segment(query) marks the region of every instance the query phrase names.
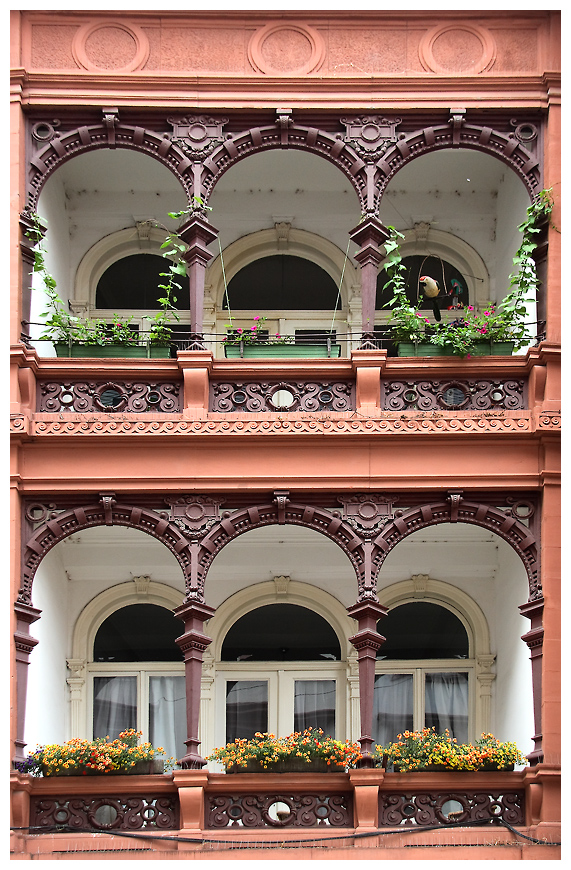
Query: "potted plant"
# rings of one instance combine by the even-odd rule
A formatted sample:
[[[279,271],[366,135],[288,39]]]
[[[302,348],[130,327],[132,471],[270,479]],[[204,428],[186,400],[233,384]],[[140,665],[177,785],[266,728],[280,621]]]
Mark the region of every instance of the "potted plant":
[[[267,335],[263,327],[267,317],[256,316],[252,326],[247,328],[235,327],[231,324],[226,324],[228,332],[223,341],[226,358],[271,357],[296,357],[300,358],[339,357],[340,353],[340,345],[333,343],[329,340],[324,344],[320,343],[294,344],[294,336],[284,336],[278,333],[271,335]]]
[[[150,743],[138,743],[143,732],[127,729],[119,734],[118,738],[112,741],[107,737],[93,740],[73,739],[63,744],[51,744],[39,747],[23,762],[15,766],[21,772],[45,777],[126,774],[163,773],[166,767],[171,769],[175,762],[173,758],[166,759],[156,757],[165,754],[162,747],[153,748]]]
[[[510,277],[510,290],[498,307],[492,305],[480,313],[472,306],[460,309],[454,308],[454,319],[433,324],[417,307],[411,304],[406,294],[405,269],[399,250],[399,239],[404,237],[393,228],[389,226],[389,238],[385,244],[387,258],[384,267],[394,296],[387,305],[391,307],[389,326],[392,339],[398,346],[399,356],[424,356],[455,355],[463,357],[488,354],[507,355],[525,346],[531,340],[525,324],[526,310],[525,303],[536,298],[538,283],[534,261],[532,255],[537,245],[535,237],[540,231],[540,225],[554,208],[551,190],[542,190],[527,209],[525,220],[517,227],[524,237],[513,261],[515,268]]]
[[[375,757],[378,765],[385,767],[391,766],[398,772],[402,773],[414,771],[450,771],[513,770],[515,764],[524,764],[526,760],[513,742],[502,743],[491,734],[482,734],[480,739],[474,744],[460,744],[451,735],[447,728],[443,734],[437,733],[435,729],[426,727],[419,731],[405,731],[397,736],[397,740],[385,746],[376,746]]]
[[[178,319],[173,303],[177,300],[171,296],[176,283],[174,277],[184,268],[178,263],[170,263],[169,272],[161,274],[169,279],[165,285],[158,286],[166,292],[158,301],[161,307],[151,322],[148,341],[142,342],[137,333],[130,325],[133,316],[126,319],[114,314],[111,321],[82,319],[66,312],[63,302],[57,293],[56,281],[46,268],[41,219],[37,214],[31,213],[32,227],[27,234],[34,243],[34,258],[33,271],[40,275],[47,299],[47,309],[41,316],[45,323],[40,339],[53,341],[57,356],[84,357],[170,357],[171,328],[167,325],[171,318]],[[163,255],[168,256],[173,253],[173,238],[170,234],[164,244],[172,248]]]
[[[273,734],[257,732],[252,739],[237,739],[223,747],[216,748],[206,759],[223,763],[226,773],[253,772],[317,772],[344,771],[354,766],[361,755],[359,744],[348,742],[344,743],[325,735],[321,729],[307,729],[302,732],[295,732],[285,737],[277,737]]]

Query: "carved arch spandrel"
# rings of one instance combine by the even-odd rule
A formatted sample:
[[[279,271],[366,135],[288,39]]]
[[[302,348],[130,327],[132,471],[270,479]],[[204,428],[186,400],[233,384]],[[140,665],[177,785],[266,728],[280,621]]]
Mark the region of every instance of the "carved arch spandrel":
[[[373,541],[374,552],[372,558],[375,576],[377,576],[387,555],[405,538],[417,530],[442,523],[461,522],[476,525],[493,532],[510,544],[522,561],[528,577],[529,587],[529,600],[533,601],[542,597],[542,591],[539,572],[539,546],[533,531],[523,523],[508,513],[488,504],[465,501],[462,497],[452,496],[449,500],[416,506],[404,511],[384,527],[380,534]]]
[[[49,519],[38,528],[24,545],[22,583],[18,596],[18,601],[26,604],[30,604],[34,576],[42,559],[54,546],[75,532],[88,528],[106,525],[126,526],[146,533],[163,543],[174,555],[181,567],[187,588],[190,582],[192,560],[190,551],[192,546],[177,526],[172,523],[163,515],[152,510],[132,505],[116,503],[111,499],[104,499],[99,503],[72,508],[56,515]]]
[[[341,517],[341,511],[334,512],[301,503],[291,503],[285,495],[275,499],[274,503],[261,504],[241,509],[223,517],[221,521],[214,525],[200,543],[198,554],[197,575],[197,583],[199,594],[203,595],[208,571],[216,555],[229,543],[239,536],[262,526],[286,524],[302,526],[313,530],[331,539],[345,552],[355,571],[359,587],[362,585],[362,577],[366,563],[365,543]]]
[[[520,176],[531,195],[539,190],[541,175],[538,159],[526,149],[514,133],[504,133],[489,127],[466,124],[463,118],[451,118],[448,123],[419,129],[411,133],[403,134],[385,150],[371,151],[364,160],[342,132],[330,133],[315,127],[298,125],[287,115],[279,117],[275,124],[247,129],[230,135],[205,155],[189,153],[166,133],[121,123],[116,115],[106,115],[103,123],[81,126],[54,137],[30,159],[27,208],[35,210],[40,192],[47,178],[64,162],[79,154],[99,148],[130,148],[146,154],[160,161],[179,179],[191,204],[196,194],[206,204],[218,180],[232,166],[246,157],[266,150],[284,148],[302,150],[326,158],[348,178],[356,192],[363,212],[369,214],[377,213],[382,194],[391,178],[409,161],[430,151],[460,147],[478,150],[502,160]]]

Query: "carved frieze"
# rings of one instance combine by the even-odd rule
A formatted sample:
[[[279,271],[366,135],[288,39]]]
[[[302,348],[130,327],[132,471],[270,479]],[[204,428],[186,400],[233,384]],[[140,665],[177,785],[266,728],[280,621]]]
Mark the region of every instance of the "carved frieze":
[[[181,412],[181,382],[138,382],[113,380],[81,382],[46,381],[38,381],[39,411],[52,412],[143,412]]]
[[[524,408],[525,381],[521,379],[516,380],[476,379],[454,379],[412,380],[403,381],[383,381],[381,387],[381,403],[384,410],[463,410],[484,410],[501,409],[512,410]]]
[[[261,383],[241,382],[214,382],[211,389],[211,411],[216,412],[273,412],[281,410],[292,411],[321,411],[325,410],[338,411],[355,410],[355,381],[333,382],[296,382],[265,382]]]
[[[346,128],[344,139],[352,144],[361,157],[368,161],[372,161],[385,152],[390,144],[396,143],[397,139],[396,127],[402,122],[400,118],[389,119],[384,117],[374,115],[351,118],[341,118],[341,122]]]
[[[173,130],[171,137],[172,141],[178,144],[183,151],[198,161],[208,156],[213,151],[215,147],[223,143],[224,139],[223,127],[228,122],[228,118],[216,118],[205,115],[190,115],[185,117],[175,118],[167,118],[168,123],[172,126]]]

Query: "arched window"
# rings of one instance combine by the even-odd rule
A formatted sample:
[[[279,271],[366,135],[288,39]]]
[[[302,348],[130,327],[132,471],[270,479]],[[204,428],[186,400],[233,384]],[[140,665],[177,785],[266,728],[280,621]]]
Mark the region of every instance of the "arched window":
[[[167,283],[163,273],[168,272],[169,262],[161,255],[149,253],[138,253],[123,257],[109,265],[99,279],[96,287],[95,304],[96,309],[155,310],[159,308],[158,298],[164,294],[159,285]],[[187,276],[177,276],[177,282],[181,285],[181,289],[175,293],[177,309],[189,310],[189,280]]]
[[[392,741],[405,730],[418,730],[424,727],[434,727],[439,734],[448,729],[459,742],[467,742],[472,736],[474,728],[470,721],[473,706],[475,665],[473,647],[465,624],[456,613],[441,604],[427,601],[416,601],[396,605],[378,624],[378,630],[386,639],[377,655],[374,697],[374,740],[382,745]]]
[[[279,254],[265,256],[250,263],[241,269],[228,283],[228,295],[231,310],[290,310],[295,309],[332,310],[336,307],[338,294],[337,287],[330,275],[320,266],[302,257]],[[224,307],[228,308],[228,301],[224,299]]]
[[[184,624],[165,608],[154,604],[138,603],[122,607],[110,614],[102,623],[96,633],[93,645],[93,663],[90,667],[92,710],[92,733],[94,738],[108,736],[114,740],[122,730],[133,728],[143,731],[143,739],[164,748],[167,756],[182,757],[185,751],[186,725],[185,681],[182,654],[174,639],[184,632]]]
[[[345,669],[340,663],[341,649],[337,634],[325,618],[307,607],[281,602],[261,606],[247,612],[235,621],[226,633],[221,648],[221,662],[218,680],[218,704],[224,708],[224,730],[218,728],[218,742],[231,742],[237,738],[251,738],[257,731],[284,734],[313,727],[322,728],[325,733],[334,736],[339,728],[344,706],[339,680]]]

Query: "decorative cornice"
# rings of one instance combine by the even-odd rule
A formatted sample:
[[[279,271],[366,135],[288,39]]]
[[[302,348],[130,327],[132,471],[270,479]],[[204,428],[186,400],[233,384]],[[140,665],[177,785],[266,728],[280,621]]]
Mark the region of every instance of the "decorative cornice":
[[[132,419],[111,419],[107,416],[69,420],[59,415],[57,420],[41,418],[39,414],[26,426],[27,418],[20,414],[11,419],[11,430],[15,435],[28,434],[33,437],[109,437],[156,436],[161,437],[184,436],[198,437],[202,436],[327,435],[341,435],[366,436],[376,435],[483,434],[487,433],[500,434],[529,433],[535,431],[530,411],[513,412],[509,415],[487,412],[463,416],[458,412],[430,412],[413,414],[382,412],[380,417],[359,417],[354,414],[340,419],[331,413],[323,416],[286,419],[281,415],[274,419],[250,419],[211,419],[193,420],[181,419],[180,415],[143,420],[133,415]],[[542,430],[560,428],[560,415],[545,414],[540,417]]]

